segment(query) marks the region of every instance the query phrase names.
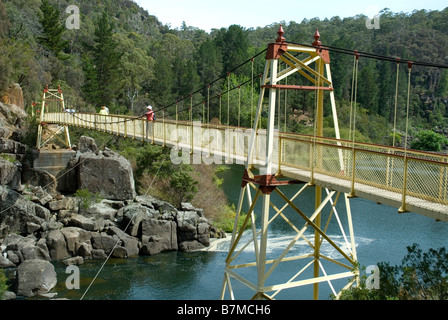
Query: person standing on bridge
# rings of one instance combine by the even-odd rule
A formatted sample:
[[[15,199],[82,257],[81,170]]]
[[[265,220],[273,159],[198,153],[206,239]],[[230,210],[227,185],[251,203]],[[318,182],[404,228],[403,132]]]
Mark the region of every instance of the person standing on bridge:
[[[143,115],[146,116],[146,124],[147,122],[146,129],[146,138],[148,141],[150,133],[151,132],[152,134],[153,130],[153,123],[155,119],[154,114],[154,112],[152,106],[149,105],[147,108],[146,113]]]
[[[107,112],[106,106],[102,106],[100,111],[99,114],[102,115],[108,115],[108,110]]]

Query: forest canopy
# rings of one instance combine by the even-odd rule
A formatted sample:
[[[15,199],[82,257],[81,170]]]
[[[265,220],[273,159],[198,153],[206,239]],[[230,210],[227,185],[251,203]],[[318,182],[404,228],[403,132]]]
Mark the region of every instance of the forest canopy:
[[[441,11],[420,10],[409,13],[395,13],[386,8],[380,12],[381,29],[366,28],[366,16],[360,15],[348,18],[333,17],[329,19],[305,19],[301,22],[281,22],[255,29],[237,25],[213,30],[209,33],[184,23],[181,28],[173,29],[130,0],[104,0],[75,2],[79,9],[80,28],[69,29],[65,26],[70,14],[65,11],[72,1],[64,0],[0,0],[0,93],[13,83],[19,83],[23,87],[26,107],[40,100],[45,85],[62,87],[68,105],[79,111],[93,112],[107,104],[112,113],[141,114],[148,103],[155,106],[156,111],[166,107],[168,117],[173,115],[174,109],[185,110],[192,105],[195,120],[210,120],[214,118],[232,125],[252,126],[254,104],[258,100],[259,84],[258,75],[263,71],[264,55],[257,55],[276,39],[278,27],[282,23],[287,42],[312,44],[315,30],[319,30],[323,44],[353,50],[410,60],[448,65],[448,8]],[[397,124],[398,136],[403,132],[407,94],[407,71],[403,64],[398,73],[398,91],[396,91],[396,63],[369,59],[360,59],[359,66],[357,98],[359,114],[357,133],[362,141],[390,144],[394,118],[398,119]],[[446,137],[448,133],[448,69],[417,66],[412,69],[409,115],[412,135],[417,135],[420,131],[429,130]],[[331,52],[331,68],[343,137],[348,126],[352,81],[353,56]],[[282,93],[285,111],[279,121],[288,131],[309,133],[312,126],[314,95],[310,93]],[[326,124],[331,129],[331,113],[327,102]],[[255,56],[254,61],[234,70],[240,65]],[[189,115],[184,112],[178,116],[185,119]],[[396,94],[398,109],[394,111]],[[331,136],[330,130],[324,134]]]

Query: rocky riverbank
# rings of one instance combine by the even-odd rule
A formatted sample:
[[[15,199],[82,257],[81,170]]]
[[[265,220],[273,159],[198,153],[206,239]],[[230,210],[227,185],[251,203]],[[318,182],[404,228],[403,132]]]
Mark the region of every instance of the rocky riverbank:
[[[104,260],[109,256],[123,259],[139,255],[153,255],[166,251],[193,251],[203,249],[210,245],[210,239],[225,237],[225,233],[218,231],[206,217],[203,210],[188,203],[182,203],[180,208],[150,196],[136,194],[132,169],[129,161],[111,150],[99,150],[94,140],[88,137],[81,137],[73,157],[59,175],[35,169],[27,156],[27,147],[19,141],[24,131],[24,123],[27,116],[23,109],[13,105],[0,104],[0,268],[16,270],[10,291],[3,295],[3,299],[12,299],[17,296],[30,297],[48,292],[57,284],[56,273],[52,262],[62,260],[67,264],[82,264],[85,259]],[[74,196],[76,190],[84,191]]]
[[[122,201],[105,199],[84,209],[80,205],[82,198],[60,196],[53,197],[39,187],[32,187],[21,194],[0,185],[1,212],[0,218],[3,222],[0,231],[1,245],[0,268],[17,268],[17,295],[28,297],[47,292],[56,285],[56,275],[51,261],[63,260],[67,264],[81,264],[85,259],[104,260],[109,256],[116,258],[126,258],[139,255],[152,255],[172,250],[189,251],[200,250],[210,245],[210,238],[226,236],[214,228],[209,220],[205,217],[202,209],[196,208],[185,202],[178,210],[169,203],[147,196],[138,196],[133,200]]]

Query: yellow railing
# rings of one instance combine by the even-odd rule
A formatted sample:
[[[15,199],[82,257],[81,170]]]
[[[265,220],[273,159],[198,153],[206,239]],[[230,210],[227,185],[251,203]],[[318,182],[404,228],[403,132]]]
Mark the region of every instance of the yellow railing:
[[[316,174],[326,175],[329,179],[336,179],[346,181],[352,195],[356,195],[358,184],[374,187],[383,190],[401,194],[402,210],[406,209],[407,197],[412,197],[442,205],[448,205],[448,156],[439,154],[409,150],[378,145],[288,133],[276,133],[277,144],[274,148],[273,162],[284,175],[288,177],[288,170],[295,169],[310,172],[310,183]],[[150,129],[149,138],[151,142],[164,145],[177,146],[220,156],[225,161],[237,161],[242,164],[248,155],[249,141],[252,133],[251,129],[220,125],[202,124],[194,122],[158,119]],[[81,113],[45,113],[44,122],[70,125],[92,129],[135,139],[146,140],[146,119],[128,116]],[[264,164],[265,130],[258,130],[251,164]]]

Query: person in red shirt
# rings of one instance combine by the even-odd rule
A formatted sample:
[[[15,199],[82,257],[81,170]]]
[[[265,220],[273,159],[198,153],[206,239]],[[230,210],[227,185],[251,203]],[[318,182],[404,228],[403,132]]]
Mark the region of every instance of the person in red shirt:
[[[148,106],[147,109],[146,113],[143,115],[146,116],[147,123],[146,128],[146,138],[148,141],[150,133],[154,132],[153,131],[153,123],[155,119],[154,118],[154,112],[152,106]]]

